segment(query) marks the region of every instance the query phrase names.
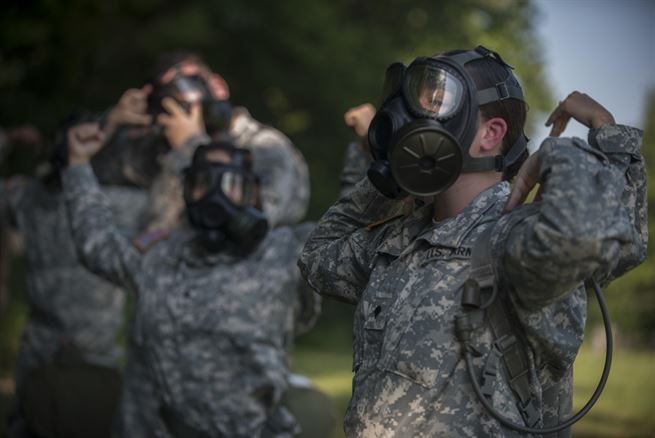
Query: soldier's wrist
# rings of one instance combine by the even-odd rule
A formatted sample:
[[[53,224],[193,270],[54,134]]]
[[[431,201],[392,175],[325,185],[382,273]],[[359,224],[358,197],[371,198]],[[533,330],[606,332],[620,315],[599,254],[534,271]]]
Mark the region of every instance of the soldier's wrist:
[[[86,156],[76,155],[69,155],[68,162],[68,166],[73,166],[86,165],[90,163],[90,157]]]

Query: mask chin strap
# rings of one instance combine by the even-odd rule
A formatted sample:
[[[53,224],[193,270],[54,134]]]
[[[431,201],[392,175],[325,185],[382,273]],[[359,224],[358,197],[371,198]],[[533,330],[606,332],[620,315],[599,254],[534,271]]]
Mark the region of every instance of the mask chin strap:
[[[476,172],[493,170],[498,172],[502,172],[517,162],[526,150],[529,139],[523,134],[512,146],[505,155],[501,155],[482,157],[471,157],[468,153],[464,154],[463,159],[462,172]]]

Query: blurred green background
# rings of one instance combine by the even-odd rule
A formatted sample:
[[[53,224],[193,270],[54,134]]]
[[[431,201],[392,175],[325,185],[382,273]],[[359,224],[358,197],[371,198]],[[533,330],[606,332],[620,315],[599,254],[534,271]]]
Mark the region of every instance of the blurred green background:
[[[191,50],[200,53],[230,84],[234,104],[247,106],[256,119],[279,128],[290,137],[306,157],[311,171],[312,197],[308,219],[317,219],[336,197],[343,153],[352,136],[341,118],[346,109],[366,101],[377,102],[386,66],[396,60],[405,61],[455,47],[466,48],[481,44],[499,51],[518,72],[528,98],[531,132],[541,114],[553,108],[554,99],[545,74],[542,43],[535,29],[540,16],[534,2],[524,0],[363,1],[359,0],[215,1],[118,0],[102,2],[91,0],[4,0],[0,7],[0,126],[9,127],[31,122],[48,136],[61,118],[78,109],[101,111],[114,104],[125,89],[143,84],[157,55],[164,50]],[[575,430],[575,436],[640,437],[655,436],[655,287],[655,257],[651,246],[647,262],[609,287],[607,298],[617,332],[618,350],[606,393],[591,414]],[[294,368],[309,375],[332,396],[341,416],[350,394],[351,306],[326,302],[322,319],[314,331],[299,340],[294,357]],[[10,259],[8,295],[0,299],[0,422],[13,392],[12,371],[26,309],[22,258]],[[603,341],[597,342],[599,316],[592,305],[586,343],[576,364],[576,406],[580,406],[592,391],[602,366]],[[649,169],[650,205],[655,201],[655,94],[651,94],[644,120],[646,131],[644,151]],[[43,150],[14,150],[0,169],[1,176],[32,172]],[[652,233],[655,213],[651,207],[649,214]]]

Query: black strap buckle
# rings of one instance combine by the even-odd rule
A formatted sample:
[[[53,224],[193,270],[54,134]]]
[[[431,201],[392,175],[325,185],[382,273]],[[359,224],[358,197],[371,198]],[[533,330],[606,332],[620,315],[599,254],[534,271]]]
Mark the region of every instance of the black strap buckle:
[[[495,156],[494,157],[494,162],[495,170],[499,172],[501,172],[505,170],[505,157],[502,155],[497,155]]]
[[[522,416],[525,422],[528,427],[535,427],[539,422],[540,418],[540,414],[537,408],[536,408],[534,400],[531,398],[523,405],[519,404],[519,409]]]
[[[479,53],[483,56],[490,56],[494,54],[492,51],[481,45],[478,45],[474,50]]]
[[[498,93],[499,99],[497,100],[502,101],[507,99],[511,97],[510,96],[509,90],[506,82],[500,82],[496,84],[495,85],[496,89]]]

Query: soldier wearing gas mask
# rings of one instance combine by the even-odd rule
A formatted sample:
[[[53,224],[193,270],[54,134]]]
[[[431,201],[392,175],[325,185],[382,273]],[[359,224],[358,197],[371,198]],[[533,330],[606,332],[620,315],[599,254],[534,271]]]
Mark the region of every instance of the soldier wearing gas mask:
[[[148,84],[141,89],[128,90],[117,106],[108,113],[105,130],[111,133],[107,146],[96,159],[124,150],[120,155],[126,157],[121,171],[131,179],[151,188],[152,200],[148,217],[149,229],[178,227],[184,223],[182,195],[179,173],[190,161],[196,146],[210,139],[229,137],[237,147],[247,147],[252,150],[254,171],[261,176],[261,200],[263,209],[272,226],[296,223],[305,216],[309,198],[309,177],[305,160],[287,137],[277,130],[254,120],[245,108],[231,106],[229,86],[220,75],[211,71],[199,56],[188,53],[165,53],[160,56]],[[113,120],[117,117],[133,120],[128,125],[120,127]],[[141,159],[146,154],[150,161]]]
[[[588,96],[574,91],[557,107],[548,120],[554,131],[528,159],[523,132],[526,109],[521,88],[511,69],[496,52],[481,47],[416,59],[410,65],[392,64],[387,73],[381,108],[372,120],[368,136],[373,162],[366,177],[328,210],[308,239],[298,266],[309,283],[319,294],[355,304],[353,390],[344,425],[346,436],[533,436],[528,430],[554,426],[571,415],[572,364],[582,341],[586,312],[585,281],[591,277],[603,285],[644,261],[647,236],[645,174],[640,148],[642,131],[615,123],[612,114]],[[590,128],[588,143],[580,139],[557,138],[571,117]],[[538,202],[519,207],[536,183],[542,184]],[[521,166],[512,189],[509,180]],[[504,419],[501,423],[489,406]]]
[[[93,161],[101,161],[113,154],[117,146],[123,144],[129,149],[124,156],[131,157],[153,149],[137,144],[145,139],[159,137],[164,153],[158,153],[157,168],[153,178],[147,177],[152,173],[142,166],[135,170],[141,161],[137,157],[126,162],[123,168],[125,174],[145,177],[150,188],[150,202],[146,222],[148,231],[137,240],[137,244],[147,247],[150,241],[171,230],[186,226],[184,210],[181,172],[189,163],[196,147],[212,139],[219,140],[227,138],[239,147],[249,147],[252,151],[252,167],[260,179],[260,205],[271,227],[295,223],[303,217],[307,208],[309,196],[309,181],[307,167],[302,155],[283,134],[254,120],[245,108],[231,106],[228,86],[221,76],[211,71],[198,56],[187,53],[168,53],[161,56],[154,69],[150,83],[142,89],[128,90],[116,107],[108,114],[104,129],[108,133],[109,144],[94,157]],[[327,397],[310,384],[307,379],[292,379],[293,382],[304,382],[299,386],[294,383],[292,390],[287,393],[292,406],[298,394],[306,405],[309,395],[319,406],[312,411],[327,413],[321,418],[300,418],[302,424],[325,424],[330,415],[330,409],[325,407]],[[320,296],[309,290],[300,295],[296,309],[295,332],[301,334],[312,328],[320,313]],[[131,120],[130,125],[117,128],[116,118]]]
[[[70,165],[63,174],[64,191],[67,197],[73,235],[82,260],[91,271],[134,292],[136,301],[130,357],[126,370],[118,429],[119,435],[132,437],[161,436],[233,437],[290,436],[296,428],[293,418],[279,403],[287,386],[286,346],[293,334],[297,289],[303,285],[295,262],[311,225],[270,228],[261,206],[260,180],[252,171],[251,152],[225,141],[197,147],[189,167],[184,171],[183,195],[190,228],[159,237],[140,250],[118,232],[88,162],[102,145],[103,136],[97,125],[90,124],[70,131]]]

